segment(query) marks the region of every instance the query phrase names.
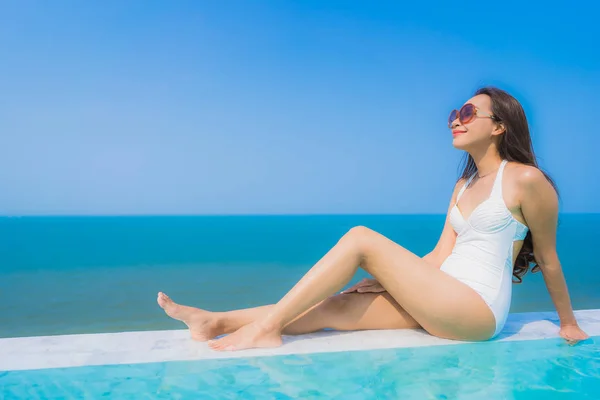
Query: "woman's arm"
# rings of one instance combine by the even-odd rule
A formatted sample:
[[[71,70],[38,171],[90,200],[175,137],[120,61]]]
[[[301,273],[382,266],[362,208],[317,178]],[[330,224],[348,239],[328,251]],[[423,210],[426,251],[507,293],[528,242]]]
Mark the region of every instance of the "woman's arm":
[[[561,331],[561,336],[570,341],[576,341],[586,339],[587,335],[579,329],[572,307],[566,283],[556,248],[556,235],[558,215],[558,198],[554,189],[539,169],[532,167],[524,167],[523,172],[519,174],[520,197],[521,211],[532,235],[534,252],[534,256],[543,274],[546,285],[560,319]]]
[[[460,179],[455,186],[447,212],[444,226],[439,239],[434,249],[421,258],[427,262],[439,268],[441,265],[451,253],[456,241],[456,234],[450,223],[450,213],[455,204],[458,192],[465,182],[465,179]]]

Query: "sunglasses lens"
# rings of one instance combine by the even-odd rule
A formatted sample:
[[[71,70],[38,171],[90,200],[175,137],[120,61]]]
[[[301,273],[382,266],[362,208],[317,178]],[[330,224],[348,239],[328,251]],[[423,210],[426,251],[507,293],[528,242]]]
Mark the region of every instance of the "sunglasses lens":
[[[470,104],[465,104],[460,111],[460,119],[462,124],[467,123],[471,121],[474,118],[475,114],[475,108],[474,106]]]
[[[451,127],[452,123],[456,120],[458,115],[458,111],[456,110],[452,110],[449,116],[448,121],[448,126]]]

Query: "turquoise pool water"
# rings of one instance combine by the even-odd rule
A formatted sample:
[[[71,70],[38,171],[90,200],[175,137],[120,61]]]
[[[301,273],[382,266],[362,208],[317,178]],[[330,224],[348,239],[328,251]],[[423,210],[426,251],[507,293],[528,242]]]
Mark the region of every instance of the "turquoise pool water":
[[[481,399],[492,400],[525,399],[530,400],[575,399],[579,400],[600,398],[600,337],[593,338],[572,348],[559,339],[506,342],[497,342],[414,348],[312,354],[234,359],[100,366],[22,371],[0,372],[0,386],[3,399],[62,399],[66,398],[89,399],[107,398],[116,399],[388,399]]]

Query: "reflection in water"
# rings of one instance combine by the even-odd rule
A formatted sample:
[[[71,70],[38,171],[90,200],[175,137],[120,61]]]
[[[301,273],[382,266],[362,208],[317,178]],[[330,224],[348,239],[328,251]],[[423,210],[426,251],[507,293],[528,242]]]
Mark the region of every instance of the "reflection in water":
[[[11,371],[0,375],[1,398],[60,398],[107,397],[209,399],[213,398],[252,399],[340,398],[347,399],[389,398],[394,399],[545,399],[561,398],[600,399],[600,337],[595,337],[574,347],[566,345],[561,339],[466,344],[415,348],[247,358],[55,369],[31,371]]]

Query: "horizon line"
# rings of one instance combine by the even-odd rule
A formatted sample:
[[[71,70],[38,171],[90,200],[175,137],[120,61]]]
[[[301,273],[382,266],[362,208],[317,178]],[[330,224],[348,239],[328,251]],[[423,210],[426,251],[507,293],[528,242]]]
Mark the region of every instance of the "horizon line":
[[[444,216],[448,213],[430,213],[432,212],[418,213],[413,213],[272,213],[268,214],[260,213],[240,213],[222,214],[218,213],[212,214],[123,214],[24,214],[18,215],[0,214],[0,218],[37,218],[41,217],[46,218],[77,218],[124,217],[299,217],[322,216]],[[559,212],[559,215],[600,215],[600,212]]]

